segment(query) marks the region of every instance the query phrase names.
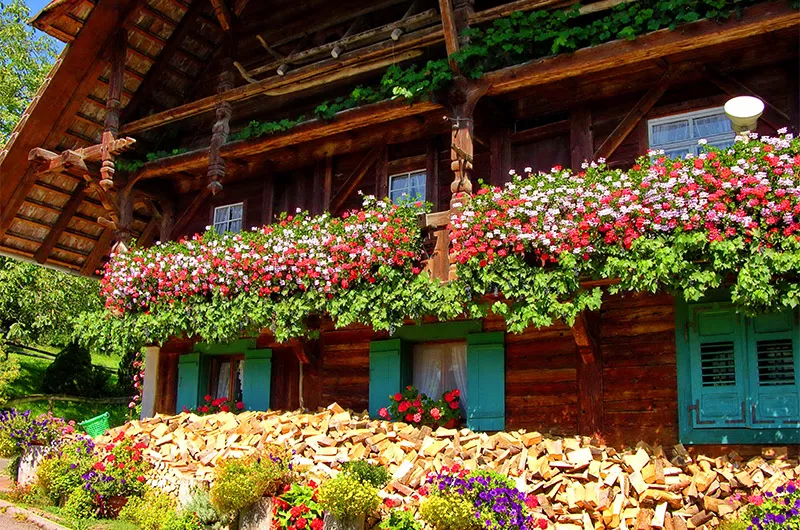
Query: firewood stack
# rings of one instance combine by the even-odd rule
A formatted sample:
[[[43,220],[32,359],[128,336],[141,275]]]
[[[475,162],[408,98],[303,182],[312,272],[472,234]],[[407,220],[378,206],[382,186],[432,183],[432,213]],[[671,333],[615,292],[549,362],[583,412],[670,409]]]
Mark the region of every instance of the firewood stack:
[[[734,453],[720,458],[693,457],[679,444],[668,451],[642,443],[621,453],[611,447],[591,445],[589,437],[549,438],[535,432],[501,432],[491,435],[463,429],[429,428],[369,419],[365,414],[355,414],[334,404],[316,413],[290,412],[246,412],[236,415],[225,413],[202,417],[187,413],[131,422],[106,434],[106,440],[122,431],[150,444],[145,453],[156,469],[150,483],[172,494],[184,496],[188,487],[212,482],[215,464],[225,459],[245,456],[269,443],[285,444],[296,452],[295,465],[317,481],[335,474],[341,461],[368,459],[387,467],[393,479],[380,495],[405,502],[417,502],[415,491],[425,483],[427,473],[458,463],[471,468],[493,469],[516,480],[519,489],[536,494],[542,508],[558,530],[651,529],[677,530],[714,527],[726,516],[732,516],[745,504],[747,495],[773,489],[800,476],[800,466],[780,451],[769,461],[761,456],[745,461]]]

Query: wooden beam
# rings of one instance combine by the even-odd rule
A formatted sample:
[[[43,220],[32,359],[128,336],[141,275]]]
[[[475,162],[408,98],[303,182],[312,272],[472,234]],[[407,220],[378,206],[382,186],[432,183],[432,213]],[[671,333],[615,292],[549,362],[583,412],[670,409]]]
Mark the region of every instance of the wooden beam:
[[[662,75],[657,84],[641,97],[640,99],[594,153],[593,159],[596,160],[609,158],[628,136],[645,115],[652,108],[668,89],[672,78],[676,76],[675,68],[670,68]]]
[[[173,228],[171,239],[181,235],[190,222],[195,216],[199,210],[206,202],[211,193],[208,187],[204,187],[195,197],[183,213]]]
[[[443,31],[445,43],[451,69],[455,72],[459,72],[457,62],[451,57],[459,50],[458,33],[456,25],[455,14],[453,9],[452,0],[439,0]]]
[[[505,17],[515,12],[522,12],[551,7],[570,5],[572,0],[515,0],[501,5],[474,13],[469,20],[471,24],[479,24],[493,20],[501,17]]]
[[[426,144],[426,200],[433,204],[434,211],[439,209],[440,192],[439,191],[439,155],[440,151],[438,137],[431,137]]]
[[[196,20],[205,4],[199,0],[192,3],[188,10],[181,19],[178,25],[170,36],[166,44],[159,54],[159,59],[148,71],[133,97],[123,111],[123,120],[127,120],[136,115],[136,111],[140,109],[141,105],[151,96],[155,87],[163,81],[168,69],[170,61],[186,38],[196,26]]]
[[[274,199],[275,180],[273,171],[269,170],[263,179],[262,200],[262,217],[261,219],[262,225],[267,225],[273,223]]]
[[[442,32],[437,28],[428,28],[408,35],[399,42],[390,41],[382,42],[356,52],[348,52],[338,59],[330,59],[299,68],[284,76],[275,76],[256,82],[237,87],[223,94],[210,96],[128,123],[123,128],[123,134],[134,134],[215,110],[220,100],[236,102],[262,95],[281,95],[297,90],[300,85],[307,88],[347,77],[356,73],[384,66],[389,59],[396,61],[398,56],[420,47],[440,41]]]
[[[593,142],[591,112],[588,108],[581,108],[572,112],[570,116],[570,143],[571,167],[575,173],[580,172],[582,163],[592,158],[593,154]]]
[[[600,432],[603,422],[603,361],[599,341],[600,318],[598,314],[581,312],[578,316],[572,329],[577,348],[576,358],[578,401],[579,408],[578,427],[579,434],[590,435]]]
[[[787,114],[775,106],[746,86],[728,74],[719,71],[710,67],[706,67],[704,71],[705,77],[723,91],[732,96],[737,96],[748,95],[759,99],[765,104],[765,109],[763,114],[760,119],[770,125],[773,129],[777,130],[783,127],[790,127],[792,121],[788,114]]]
[[[573,53],[539,59],[488,73],[484,78],[490,87],[487,95],[500,95],[519,89],[557,81],[571,77],[583,76],[612,69],[654,60],[674,54],[700,49],[782,29],[796,27],[800,22],[800,12],[783,1],[756,5],[742,10],[742,17],[734,17],[722,23],[711,20],[704,20],[679,26],[674,30],[664,29],[630,40],[618,40],[579,50]]]
[[[232,27],[232,15],[225,1],[226,0],[211,0],[218,22],[219,21],[220,25],[225,32],[230,31]]]
[[[376,161],[383,148],[383,144],[379,144],[374,147],[367,153],[346,180],[332,201],[330,209],[332,214],[336,214],[346,202],[349,197],[357,188],[363,179],[369,169]]]
[[[323,187],[323,200],[322,204],[323,206],[322,211],[330,211],[330,206],[332,198],[333,188],[333,156],[326,156],[325,161]]]
[[[388,145],[384,144],[383,148],[378,155],[375,164],[375,176],[376,182],[375,195],[379,200],[388,196],[388,183],[389,179],[388,170]]]
[[[143,231],[137,240],[137,245],[140,247],[147,247],[152,246],[157,233],[159,231],[160,221],[155,215],[148,223]]]
[[[70,221],[85,197],[87,192],[85,184],[79,183],[72,195],[63,208],[57,219],[39,248],[34,255],[34,259],[39,263],[45,263],[50,255],[58,240],[61,235],[66,229]]]
[[[81,268],[81,274],[88,276],[94,275],[101,262],[103,257],[109,252],[111,243],[113,239],[113,231],[109,228],[105,228],[99,239],[86,259],[83,266]]]
[[[135,13],[133,8],[137,3],[133,0],[123,0],[115,2],[101,2],[92,11],[79,35],[63,53],[26,111],[16,129],[18,134],[0,153],[0,173],[7,177],[0,189],[0,204],[4,205],[0,221],[0,240],[4,235],[36,179],[34,166],[27,164],[27,156],[31,149],[38,147],[51,148],[57,144],[74,119],[75,114],[94,87],[106,64],[99,58],[109,46],[116,29]]]
[[[494,186],[502,186],[509,178],[509,171],[512,167],[511,130],[505,127],[499,127],[492,131],[490,138],[490,176],[489,183]]]

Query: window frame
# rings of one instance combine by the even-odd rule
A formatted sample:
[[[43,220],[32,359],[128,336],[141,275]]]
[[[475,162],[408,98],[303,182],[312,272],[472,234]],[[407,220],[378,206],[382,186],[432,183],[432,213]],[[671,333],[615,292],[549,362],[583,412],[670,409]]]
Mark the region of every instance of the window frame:
[[[465,370],[465,374],[468,374],[466,350],[467,346],[467,337],[465,336],[462,338],[458,338],[431,340],[420,341],[411,343],[410,357],[411,373],[411,384],[419,390],[419,387],[414,380],[414,370],[416,363],[417,354],[414,348],[421,345],[440,344],[446,344],[463,343],[465,350],[465,357],[464,362]],[[466,408],[467,402],[465,400],[460,402],[462,415],[466,416]],[[442,394],[437,395],[428,395],[428,397],[434,400],[441,399]],[[460,389],[467,392],[467,398],[469,394],[467,389]],[[444,391],[450,390],[449,388]]]
[[[235,354],[231,355],[215,355],[210,357],[209,364],[209,375],[207,383],[207,393],[213,397],[216,383],[218,380],[222,364],[229,361],[229,371],[228,388],[225,394],[229,401],[238,401],[239,399],[235,394],[235,379],[237,372],[237,368],[245,363],[245,354]],[[244,383],[244,368],[242,368],[242,379],[241,390],[243,395]]]
[[[741,427],[734,425],[729,427],[698,428],[693,426],[691,409],[695,398],[693,394],[692,378],[695,369],[692,365],[690,352],[689,327],[691,320],[691,309],[693,305],[717,302],[730,302],[730,294],[724,290],[713,292],[699,301],[690,303],[680,297],[675,298],[675,314],[676,364],[678,391],[678,400],[679,442],[686,444],[800,444],[800,427],[789,425],[778,428]],[[750,369],[750,355],[746,352],[745,375]],[[755,394],[747,386],[745,398],[750,404],[750,396]],[[750,376],[746,375],[746,383]],[[746,412],[750,414],[749,406]]]
[[[427,184],[427,168],[418,168],[389,175],[387,185],[387,196],[394,204],[398,204],[392,198],[392,184],[394,179],[400,177],[410,177],[413,175],[421,174],[423,178],[423,184],[422,195],[416,199],[422,202],[426,202],[428,193]],[[410,197],[409,195],[409,200],[413,200]],[[401,198],[404,195],[400,195]]]
[[[228,232],[233,233],[242,233],[245,228],[244,223],[246,216],[246,208],[245,201],[237,201],[239,202],[228,203],[217,206],[212,209],[210,226],[214,228],[220,234]],[[237,232],[231,232],[228,230],[221,231],[217,229],[217,223],[215,223],[216,215],[216,211],[224,209],[232,209],[233,207],[241,205],[241,209],[240,230]],[[236,221],[236,219],[229,219],[223,222],[229,226],[232,221]]]
[[[677,149],[688,148],[691,154],[696,156],[699,151],[698,140],[703,139],[702,137],[697,138],[691,137],[688,139],[679,141],[672,144],[660,145],[655,146],[653,143],[653,127],[659,125],[686,119],[690,121],[690,133],[692,129],[693,120],[700,118],[722,114],[724,116],[724,107],[719,106],[663,116],[647,120],[647,137],[648,149],[653,150],[658,150],[669,151]],[[709,143],[729,137],[732,143],[735,138],[736,134],[733,130],[727,133],[711,136]]]

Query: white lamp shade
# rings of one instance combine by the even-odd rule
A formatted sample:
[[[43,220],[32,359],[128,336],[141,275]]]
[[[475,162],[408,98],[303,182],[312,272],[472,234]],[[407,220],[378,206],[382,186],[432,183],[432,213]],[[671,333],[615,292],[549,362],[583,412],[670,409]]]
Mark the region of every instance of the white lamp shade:
[[[762,114],[765,107],[763,102],[758,98],[750,96],[738,96],[727,101],[724,106],[724,111],[732,123],[734,130],[738,132],[753,130],[756,128],[758,119]]]

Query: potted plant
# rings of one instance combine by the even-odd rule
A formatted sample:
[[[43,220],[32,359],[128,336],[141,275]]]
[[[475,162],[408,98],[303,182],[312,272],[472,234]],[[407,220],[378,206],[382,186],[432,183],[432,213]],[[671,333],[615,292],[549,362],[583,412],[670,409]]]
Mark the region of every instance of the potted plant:
[[[236,401],[227,397],[222,397],[213,399],[211,395],[204,395],[204,404],[203,404],[194,409],[192,409],[184,406],[182,412],[187,412],[199,415],[208,415],[223,412],[232,412],[236,414],[245,410],[245,404],[241,401]]]
[[[317,484],[312,480],[306,485],[296,483],[285,488],[284,493],[274,499],[273,510],[273,517],[274,525],[278,528],[292,528],[300,530],[323,530],[324,511],[317,498],[318,490]]]
[[[327,530],[363,530],[365,524],[366,516],[370,515],[381,505],[377,487],[368,482],[360,480],[357,474],[345,471],[321,485],[319,492],[319,501],[325,512],[324,525]]]
[[[415,386],[409,385],[403,391],[390,396],[390,405],[379,410],[380,417],[387,420],[403,421],[418,426],[426,425],[435,428],[442,426],[449,428],[455,428],[461,421],[460,398],[460,389],[455,389],[445,392],[439,400],[434,400],[418,390]]]

